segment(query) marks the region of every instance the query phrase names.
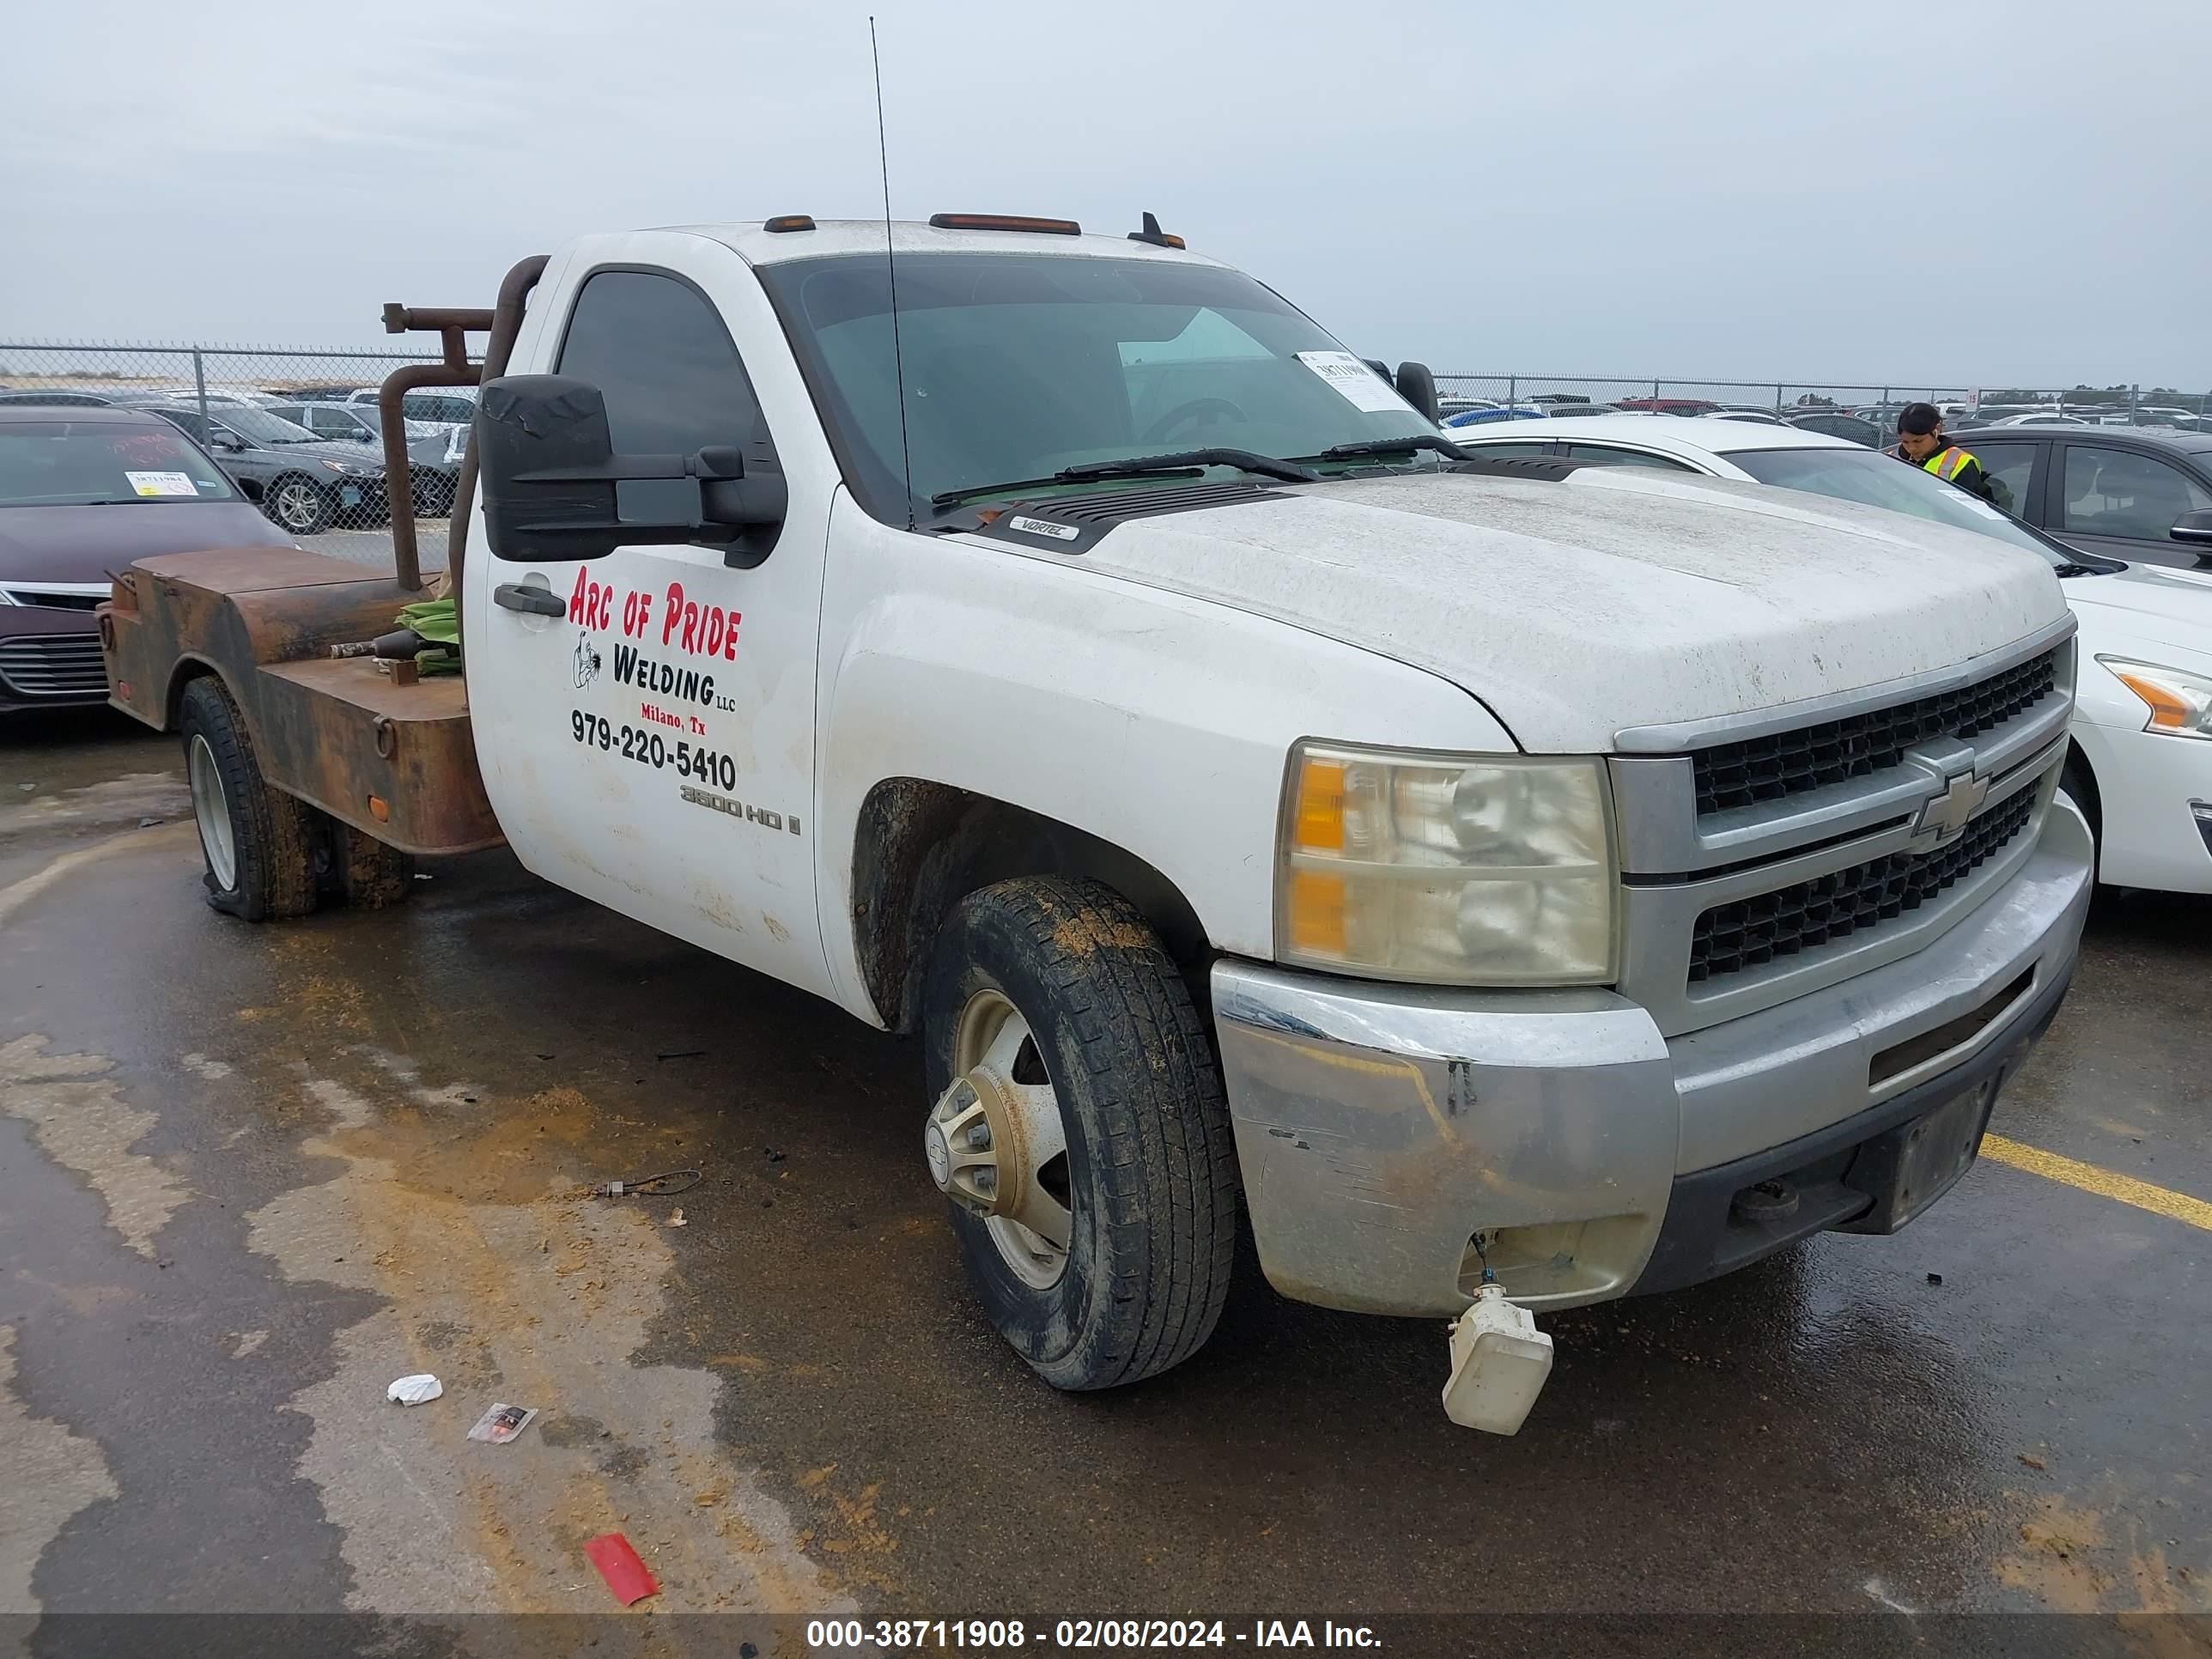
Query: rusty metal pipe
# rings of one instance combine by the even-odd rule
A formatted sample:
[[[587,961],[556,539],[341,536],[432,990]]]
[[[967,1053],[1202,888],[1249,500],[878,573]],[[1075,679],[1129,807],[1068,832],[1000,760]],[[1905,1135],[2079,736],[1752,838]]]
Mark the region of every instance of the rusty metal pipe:
[[[411,465],[407,452],[402,400],[406,392],[428,386],[472,386],[478,383],[478,372],[474,367],[452,368],[441,363],[404,366],[386,377],[380,389],[378,404],[386,462],[386,485],[398,579],[402,586],[418,591],[422,586],[411,489]]]
[[[541,254],[517,262],[502,280],[490,321],[481,376],[482,381],[497,378],[506,374],[524,316],[526,300],[538,282],[550,258]],[[473,428],[466,445],[449,520],[448,586],[457,592],[465,566],[471,510],[479,471]]]
[[[525,301],[549,260],[539,254],[519,262],[503,278],[495,309],[410,307],[395,302],[386,304],[381,318],[387,332],[429,331],[441,334],[443,362],[406,366],[388,375],[380,388],[378,405],[384,447],[396,569],[400,585],[415,591],[422,587],[402,400],[408,391],[428,386],[471,386],[504,373],[522,321]],[[465,553],[466,526],[477,472],[472,431],[456,483],[449,524],[448,589],[458,587]],[[467,331],[489,331],[485,358],[482,368],[467,362],[465,337]]]
[[[494,326],[494,313],[481,308],[411,307],[391,301],[383,307],[382,320],[388,333],[416,331],[441,332],[449,330],[483,332]]]

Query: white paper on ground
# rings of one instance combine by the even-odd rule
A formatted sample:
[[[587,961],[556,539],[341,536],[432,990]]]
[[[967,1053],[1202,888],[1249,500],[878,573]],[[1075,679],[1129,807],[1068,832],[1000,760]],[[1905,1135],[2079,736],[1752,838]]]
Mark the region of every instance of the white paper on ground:
[[[1365,363],[1349,352],[1311,350],[1297,353],[1297,359],[1358,409],[1368,413],[1409,410],[1411,406]]]
[[[404,1405],[417,1405],[436,1400],[442,1395],[442,1384],[434,1374],[413,1374],[395,1379],[387,1388],[387,1400]]]

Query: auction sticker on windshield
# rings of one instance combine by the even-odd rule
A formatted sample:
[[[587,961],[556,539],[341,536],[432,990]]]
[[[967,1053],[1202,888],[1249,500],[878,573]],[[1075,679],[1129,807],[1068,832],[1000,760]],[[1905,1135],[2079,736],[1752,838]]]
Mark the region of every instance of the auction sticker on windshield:
[[[195,482],[185,472],[127,471],[125,475],[138,496],[144,497],[162,497],[170,496],[197,497],[198,490]]]
[[[1311,350],[1297,352],[1297,359],[1359,410],[1365,412],[1400,411],[1409,407],[1394,389],[1375,374],[1370,367],[1352,354],[1344,351]]]

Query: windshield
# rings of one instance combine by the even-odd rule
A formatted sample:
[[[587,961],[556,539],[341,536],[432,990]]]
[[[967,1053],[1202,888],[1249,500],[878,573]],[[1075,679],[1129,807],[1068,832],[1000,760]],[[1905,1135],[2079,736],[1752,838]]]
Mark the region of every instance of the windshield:
[[[1435,433],[1435,428],[1314,323],[1254,280],[1229,270],[1167,261],[995,253],[917,253],[896,260],[900,364],[894,363],[885,259],[872,254],[768,264],[759,273],[791,338],[856,497],[878,520],[903,523],[908,514],[896,386],[902,365],[913,503],[926,514],[933,497],[1000,483],[1049,477],[1062,468],[1198,447],[1241,449],[1273,458],[1311,457],[1339,444]]]
[[[172,428],[88,422],[10,422],[0,426],[0,507],[107,503],[124,501],[229,501],[234,493],[211,461]]]
[[[292,422],[273,416],[258,408],[239,405],[210,404],[210,420],[230,428],[252,445],[279,446],[290,443],[318,441],[315,434]]]
[[[2003,513],[1923,470],[1878,452],[1826,447],[1728,453],[1726,459],[1764,483],[1875,506],[1984,534],[2014,547],[2037,553],[2056,568],[2070,564],[2073,557],[2051,546]]]

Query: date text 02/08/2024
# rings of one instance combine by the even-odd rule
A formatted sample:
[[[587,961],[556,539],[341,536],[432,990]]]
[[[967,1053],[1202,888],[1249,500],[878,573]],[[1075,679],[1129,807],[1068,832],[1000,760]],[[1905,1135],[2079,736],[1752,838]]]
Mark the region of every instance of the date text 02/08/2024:
[[[1248,1629],[1231,1628],[1222,1620],[1060,1619],[1050,1626],[1017,1620],[810,1620],[805,1631],[808,1650],[824,1653],[848,1650],[963,1650],[987,1653],[1036,1648],[1077,1650],[1248,1647],[1281,1648],[1380,1649],[1382,1641],[1371,1626],[1301,1620],[1255,1620]]]

